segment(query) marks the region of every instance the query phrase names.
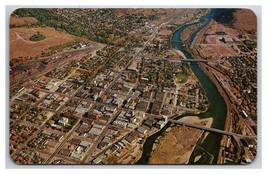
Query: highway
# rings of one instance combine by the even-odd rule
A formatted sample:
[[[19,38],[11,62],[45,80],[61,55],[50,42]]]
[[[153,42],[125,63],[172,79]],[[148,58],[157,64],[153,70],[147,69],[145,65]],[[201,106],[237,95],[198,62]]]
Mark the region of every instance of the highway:
[[[186,123],[181,121],[170,119],[168,121],[173,123],[182,125],[187,126],[193,128],[200,129],[205,131],[217,133],[226,135],[231,136],[235,136],[241,138],[257,138],[257,136],[251,135],[243,135],[239,134],[226,131],[214,128],[210,128],[203,126],[194,124]]]

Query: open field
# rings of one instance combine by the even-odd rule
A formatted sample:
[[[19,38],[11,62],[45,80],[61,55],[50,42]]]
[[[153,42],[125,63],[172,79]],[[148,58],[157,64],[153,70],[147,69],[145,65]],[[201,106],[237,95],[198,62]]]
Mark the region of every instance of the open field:
[[[65,32],[58,31],[53,28],[49,27],[41,27],[29,28],[23,27],[21,28],[11,28],[10,31],[10,59],[11,59],[19,57],[32,57],[39,56],[43,53],[41,52],[46,52],[50,51],[49,48],[58,45],[62,45],[62,44],[75,41],[76,37],[65,33]],[[33,42],[35,41],[30,41],[29,38],[33,35],[37,33],[38,32],[46,36],[46,39],[39,41]]]
[[[11,15],[10,20],[10,26],[15,27],[23,25],[28,25],[33,24],[37,22],[39,21],[35,18],[33,17],[22,17],[16,18],[18,17],[12,17]]]
[[[170,132],[166,133],[165,136],[159,139],[159,144],[158,144],[149,161],[150,164],[186,164],[188,161],[194,148],[201,136],[203,132],[202,130],[199,130],[183,126],[176,126],[172,128]],[[189,116],[190,117],[185,117],[179,120],[189,123],[205,125],[205,126],[210,127],[212,123],[212,118],[202,119],[201,119],[197,117]]]
[[[216,58],[216,59],[220,57],[221,55],[228,56],[234,56],[235,54],[234,50],[233,50],[226,45],[212,44],[203,44],[199,45],[199,47],[201,51],[200,51],[205,57],[210,58]]]
[[[180,84],[181,83],[185,83],[187,81],[188,77],[188,75],[186,74],[177,74],[176,76]]]

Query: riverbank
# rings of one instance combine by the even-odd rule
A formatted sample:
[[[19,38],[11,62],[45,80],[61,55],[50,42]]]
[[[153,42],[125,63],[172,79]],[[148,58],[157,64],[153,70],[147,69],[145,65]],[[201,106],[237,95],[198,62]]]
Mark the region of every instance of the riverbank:
[[[197,25],[193,25],[185,29],[181,34],[181,40],[184,42],[189,42],[189,41],[191,37],[194,32],[195,31],[202,25],[200,24],[195,24]]]
[[[229,125],[231,124],[230,114],[231,102],[228,97],[226,92],[225,92],[223,88],[214,76],[212,72],[215,69],[212,69],[204,63],[198,63],[199,66],[202,70],[209,78],[216,87],[218,91],[222,97],[225,102],[227,107],[227,111],[225,123],[224,130],[228,131],[232,130],[231,129]],[[202,58],[196,50],[197,50],[196,48],[197,44],[201,43],[204,39],[204,35],[208,28],[212,25],[214,21],[212,19],[211,22],[206,26],[197,34],[190,47],[190,48],[192,51],[192,55],[197,59],[202,59]]]
[[[182,32],[181,36],[181,40],[184,41],[188,41],[190,38],[192,34],[197,28],[197,27],[198,26],[194,25],[187,28],[187,29]]]
[[[208,65],[201,64],[200,66],[201,68],[204,72],[210,79],[215,85],[217,88],[217,89],[224,100],[226,104],[227,110],[224,127],[224,130],[227,131],[232,132],[231,126],[232,124],[231,108],[232,108],[231,102],[228,97],[227,94],[223,88],[214,76],[210,70],[207,66]],[[223,135],[220,144],[220,148],[218,156],[217,163],[220,164],[222,163],[222,152],[226,145],[227,137],[227,136]]]
[[[201,141],[204,131],[184,126],[173,126],[175,127],[171,127],[171,130],[167,132],[163,136],[159,138],[149,160],[149,164],[187,164],[192,153],[198,141]],[[187,123],[203,125],[207,127],[211,127],[213,120],[212,118],[208,118],[202,119],[196,116],[187,116],[180,119],[179,120]]]
[[[216,70],[212,69],[207,65],[203,63],[198,63],[199,66],[202,70],[209,78],[216,87],[218,91],[222,97],[226,105],[227,110],[225,119],[224,130],[226,131],[230,131],[231,133],[231,126],[232,122],[231,113],[232,104],[230,100],[229,99],[228,95],[213,74],[213,73],[211,72]],[[212,20],[209,24],[202,29],[196,36],[191,45],[191,49],[193,53],[193,56],[199,59],[202,59],[197,51],[196,52],[197,49],[195,48],[197,44],[201,43],[204,39],[204,35],[207,30],[214,21]],[[222,138],[220,142],[220,147],[218,156],[217,160],[217,164],[221,164],[222,160],[222,151],[224,148],[227,140],[227,136],[222,136]]]

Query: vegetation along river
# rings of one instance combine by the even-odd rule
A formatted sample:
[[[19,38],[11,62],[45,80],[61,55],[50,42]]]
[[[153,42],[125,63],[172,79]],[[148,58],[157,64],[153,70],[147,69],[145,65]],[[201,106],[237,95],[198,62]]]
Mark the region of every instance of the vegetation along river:
[[[210,106],[206,112],[196,115],[201,118],[205,118],[212,117],[213,121],[212,127],[223,130],[224,128],[226,113],[226,106],[224,101],[216,87],[212,82],[206,75],[202,70],[197,63],[190,62],[190,65],[193,72],[198,79],[201,83],[205,91],[210,102]],[[216,164],[221,140],[221,135],[214,133],[209,133],[205,140],[198,144],[194,150],[189,160],[189,164]],[[173,34],[170,40],[173,48],[177,49],[183,52],[187,59],[191,59],[193,58],[190,53],[186,50],[185,45],[181,40],[181,35],[184,30],[188,27],[193,25],[202,24],[197,30],[193,32],[191,36],[188,44],[191,45],[196,36],[198,32],[204,28],[211,20],[217,12],[217,9],[212,9],[207,15],[203,17],[197,22],[186,24],[177,29]],[[168,122],[163,129],[149,137],[146,140],[143,147],[143,152],[142,156],[136,164],[148,164],[149,157],[152,151],[153,144],[158,137],[164,133],[166,129],[171,125]],[[199,155],[200,154],[203,156],[196,162],[194,162],[195,156]]]

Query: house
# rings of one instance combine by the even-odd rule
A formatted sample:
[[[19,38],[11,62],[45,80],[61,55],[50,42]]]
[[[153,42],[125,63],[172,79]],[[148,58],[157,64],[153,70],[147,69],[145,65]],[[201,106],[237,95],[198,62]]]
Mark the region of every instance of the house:
[[[84,157],[84,153],[79,153],[81,152],[74,151],[71,155],[72,158],[80,160]]]
[[[85,125],[89,126],[93,124],[94,120],[92,119],[87,118],[83,118],[82,121],[81,121],[83,125]]]
[[[135,142],[137,139],[134,137],[130,135],[129,135],[124,139],[131,144]]]
[[[117,147],[114,145],[112,145],[110,149],[113,153],[114,152],[117,150]]]
[[[133,111],[133,115],[136,116],[143,118],[145,117],[145,112],[141,111],[135,111],[137,110]]]
[[[102,142],[104,141],[100,142],[98,145],[98,148],[101,149],[105,148],[108,144],[107,142]]]
[[[69,120],[67,120],[69,119],[65,117],[61,117],[58,122],[59,126],[60,125],[66,126],[67,125]]]
[[[129,127],[127,128],[134,129],[136,125],[132,123],[130,123],[126,126]]]
[[[113,122],[113,125],[116,125],[123,128],[126,128],[127,124],[127,123],[122,121],[116,120]]]
[[[96,100],[99,96],[99,94],[98,93],[94,93],[93,95],[93,99]]]
[[[155,97],[155,99],[159,101],[163,101],[165,93],[160,91],[157,91]]]
[[[86,150],[89,146],[90,148],[91,142],[87,141],[81,141],[79,145],[80,146],[84,148]]]
[[[160,111],[162,103],[161,101],[155,101],[152,106],[151,111],[152,114],[156,114],[156,115],[160,113]]]
[[[108,116],[101,116],[99,119],[99,121],[106,124],[109,120],[111,118]]]
[[[91,127],[92,126],[87,125],[89,124],[83,123],[82,122],[81,126],[75,131],[84,136],[86,136],[89,131]]]
[[[156,124],[156,127],[160,129],[161,129],[166,125],[167,121],[163,120],[159,120]]]
[[[89,134],[94,135],[92,136],[96,136],[100,135],[100,134],[102,130],[98,128],[92,127],[90,131],[89,130]]]
[[[73,138],[67,142],[69,143],[77,146],[78,145],[81,143],[81,140],[76,138]]]
[[[67,88],[63,87],[60,86],[56,91],[56,92],[61,93],[65,93],[66,89]]]
[[[138,127],[137,131],[141,133],[141,134],[145,134],[147,132],[147,128],[146,128],[142,126],[140,127]]]
[[[144,125],[150,128],[152,128],[153,124],[153,120],[151,119],[147,119],[144,123]]]
[[[102,161],[103,160],[99,157],[95,159],[94,159],[92,164],[100,164]]]
[[[112,112],[112,113],[116,111],[116,108],[114,107],[106,106],[105,110],[108,112]]]
[[[129,122],[129,119],[127,117],[123,116],[119,116],[115,119],[118,121]]]
[[[121,98],[116,98],[118,99],[114,99],[112,103],[114,105],[118,107],[120,107],[123,103],[124,100]]]

